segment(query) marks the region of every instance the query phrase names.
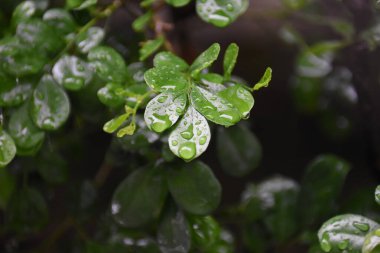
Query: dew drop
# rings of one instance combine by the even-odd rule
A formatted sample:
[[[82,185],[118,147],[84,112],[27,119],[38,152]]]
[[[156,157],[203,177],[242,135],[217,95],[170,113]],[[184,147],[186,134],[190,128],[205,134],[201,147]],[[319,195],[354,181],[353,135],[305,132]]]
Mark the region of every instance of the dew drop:
[[[178,145],[178,141],[174,140],[171,142],[172,146],[177,146]]]
[[[165,96],[160,96],[162,97],[159,97],[157,101],[160,103],[164,103],[167,99],[169,97]]]
[[[340,242],[339,241],[338,248],[341,250],[345,250],[348,246],[349,243],[348,240],[344,240]]]
[[[190,142],[185,142],[187,143],[183,143],[179,148],[179,153],[180,157],[186,160],[192,159],[195,156],[196,152],[196,148],[194,143]]]
[[[363,232],[367,232],[369,229],[370,228],[368,223],[354,222],[353,221],[353,226],[357,228],[358,229]]]
[[[233,11],[234,9],[233,5],[230,3],[228,5],[227,3],[226,9],[229,11]]]
[[[172,123],[169,119],[169,116],[167,115],[160,115],[155,113],[151,119],[153,120],[151,127],[154,131],[160,133],[167,129],[168,128],[172,125]]]
[[[206,143],[207,139],[207,137],[206,136],[202,136],[199,140],[199,144],[202,145],[204,145]]]
[[[332,248],[331,245],[325,236],[324,235],[321,241],[321,246],[322,250],[326,252],[330,252]]]
[[[184,131],[179,134],[183,137],[181,138],[183,138],[187,140],[191,140],[189,139],[193,138],[194,134],[193,133],[193,126],[191,123],[188,128]]]

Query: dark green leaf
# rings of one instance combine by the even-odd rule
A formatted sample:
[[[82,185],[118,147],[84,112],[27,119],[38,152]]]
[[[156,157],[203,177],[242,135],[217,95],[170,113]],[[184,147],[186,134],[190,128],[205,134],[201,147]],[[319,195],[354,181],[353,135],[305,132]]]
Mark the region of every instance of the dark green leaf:
[[[256,136],[246,128],[241,124],[227,129],[221,128],[218,129],[217,148],[219,161],[222,168],[225,172],[233,176],[239,177],[244,176],[248,174],[253,170],[257,168],[261,160],[262,156],[262,149],[260,144]]]
[[[170,52],[166,51],[165,52],[161,52],[155,55],[154,60],[154,66],[157,68],[167,68],[174,69],[177,71],[181,72],[186,71],[189,67],[189,66],[184,60]]]
[[[32,99],[31,115],[32,119],[37,126],[42,129],[47,130],[55,130],[62,126],[68,118],[70,111],[70,102],[68,97],[66,93],[54,80],[51,75],[44,75],[38,85],[34,91]]]
[[[164,42],[164,38],[162,37],[158,37],[157,39],[151,40],[146,41],[142,46],[139,51],[140,56],[139,60],[142,61],[146,60],[147,58],[153,54],[162,46]]]
[[[44,13],[43,17],[43,21],[44,21],[49,25],[52,27],[61,34],[66,35],[70,33],[75,32],[76,26],[76,24],[73,18],[69,12],[63,9],[59,9],[58,8],[54,9],[50,9]]]
[[[90,28],[83,32],[79,34],[78,35],[75,41],[76,45],[80,52],[85,54],[89,52],[92,48],[94,48],[100,44],[104,38],[105,37],[105,33],[103,29],[99,27],[90,27]]]
[[[48,148],[39,153],[40,154],[37,165],[37,169],[42,178],[47,182],[51,184],[61,184],[65,182],[68,178],[68,165],[66,161],[58,152],[54,152]]]
[[[201,155],[207,148],[210,141],[211,137],[210,129],[206,119],[199,113],[195,110],[193,106],[189,106],[185,114],[171,133],[168,140],[171,151],[177,156],[185,160],[186,161],[190,161]]]
[[[1,129],[0,130],[0,170],[3,166],[4,167],[12,161],[16,154],[16,146],[12,138],[5,130]]]
[[[160,213],[167,194],[167,188],[161,173],[162,168],[157,168],[138,169],[126,178],[118,187],[113,195],[112,206],[112,214],[117,222],[126,227],[137,227],[145,224],[155,218],[157,218]]]
[[[16,183],[15,177],[11,174],[10,174],[6,168],[2,168],[1,170],[0,168],[0,209],[4,210],[5,209],[12,194],[15,189]]]
[[[30,103],[28,102],[24,104],[24,105],[13,112],[10,118],[8,128],[10,134],[14,140],[17,147],[17,153],[21,155],[33,155],[41,146],[44,140],[45,134],[43,131],[36,127],[31,118],[29,114]]]
[[[188,88],[190,84],[187,76],[183,73],[179,72],[174,69],[166,68],[152,68],[145,72],[144,77],[146,82],[153,90],[161,92],[180,92]]]
[[[217,124],[225,126],[231,126],[237,123],[241,119],[239,111],[234,107],[232,103],[229,102],[220,96],[212,93],[200,87],[194,87],[191,92],[191,101],[193,105],[196,109],[198,111],[209,120]]]
[[[201,71],[211,66],[213,62],[217,60],[220,50],[220,46],[218,43],[214,43],[206,50],[199,55],[194,61],[190,67],[189,71],[190,71],[192,77],[194,78],[198,77]]]
[[[93,48],[89,51],[88,58],[89,61],[95,69],[99,77],[103,80],[112,82],[121,83],[126,80],[127,74],[126,66],[123,57],[117,52],[112,48],[104,46],[100,46]]]
[[[225,53],[224,58],[223,66],[224,68],[224,77],[227,81],[228,80],[231,78],[231,74],[235,66],[237,59],[239,51],[239,47],[235,43],[231,43],[228,47]]]
[[[209,167],[205,164],[198,161],[179,165],[179,167],[170,169],[167,174],[167,179],[170,192],[177,203],[186,211],[193,214],[202,215],[210,214],[219,205],[221,198],[221,185]]]
[[[297,76],[293,81],[293,85],[292,89],[293,93],[293,100],[297,108],[300,112],[313,113],[317,112],[320,107],[320,100],[322,92],[322,88],[321,79],[317,78],[312,78]]]
[[[365,238],[366,234],[370,232],[379,227],[379,224],[365,217],[359,215],[349,214],[345,214],[334,217],[324,223],[318,232],[318,236],[321,247],[323,251],[328,252],[341,252],[344,250],[348,250],[352,253],[358,253],[362,252],[362,248]]]
[[[239,111],[240,115],[241,118],[245,118],[249,117],[249,114],[254,105],[254,99],[250,91],[249,91],[241,85],[239,84],[235,84],[237,85],[231,86],[219,92],[218,95],[230,103]]]
[[[209,216],[189,216],[189,222],[191,226],[192,236],[194,244],[198,247],[202,249],[206,249],[214,245],[220,238],[221,232],[221,228],[217,221],[213,217]]]
[[[160,249],[162,253],[185,253],[189,252],[191,243],[191,238],[189,229],[187,221],[182,211],[173,205],[168,207],[158,227],[157,235],[157,239]]]
[[[299,197],[299,211],[301,222],[304,224],[310,224],[326,216],[333,210],[334,204],[341,190],[346,176],[350,169],[350,165],[345,160],[333,155],[321,155],[310,163],[307,168],[301,184],[301,189]],[[309,208],[303,208],[307,206]]]
[[[245,12],[249,4],[249,0],[233,0],[229,1],[223,0],[222,1],[218,0],[196,0],[196,10],[200,18],[207,22],[212,24],[218,27],[224,27],[230,24],[238,18],[241,14]]]
[[[146,107],[144,115],[145,121],[148,127],[156,132],[160,133],[164,131],[169,128],[176,123],[179,117],[184,113],[187,102],[187,98],[186,94],[174,95],[170,93],[161,93],[149,102]]]

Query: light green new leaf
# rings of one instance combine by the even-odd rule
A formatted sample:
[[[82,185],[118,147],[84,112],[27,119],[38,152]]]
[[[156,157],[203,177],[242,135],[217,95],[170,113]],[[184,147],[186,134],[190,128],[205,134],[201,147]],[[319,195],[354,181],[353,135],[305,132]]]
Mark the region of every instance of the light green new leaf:
[[[167,174],[167,180],[170,192],[177,204],[189,213],[200,215],[208,215],[219,205],[221,198],[221,185],[209,167],[205,164],[198,161],[188,163],[182,163],[176,168],[171,168]]]
[[[238,18],[241,14],[245,12],[249,4],[249,0],[233,0],[229,1],[209,0],[196,0],[196,10],[200,18],[207,22],[212,24],[218,27],[224,27],[230,24]]]
[[[104,29],[103,29],[99,27],[91,27],[87,30],[79,34],[78,35],[75,41],[77,47],[81,53],[86,54],[92,49],[99,45],[102,41],[104,39],[105,35]]]
[[[103,130],[108,133],[112,133],[116,131],[128,118],[131,115],[128,113],[124,114],[123,114],[105,123],[104,127],[103,125]]]
[[[187,161],[192,160],[199,156],[207,149],[211,136],[210,129],[206,119],[190,105],[187,110],[185,114],[171,133],[168,140],[171,151],[177,156]]]
[[[176,123],[179,117],[184,113],[187,102],[187,98],[186,94],[176,95],[172,93],[161,93],[149,102],[145,109],[144,118],[147,125],[150,129],[158,133],[162,132],[169,128]]]
[[[189,252],[191,244],[191,235],[189,229],[188,223],[185,216],[182,211],[173,205],[169,205],[158,227],[157,236],[157,241],[159,245],[160,249],[162,253],[185,253]]]
[[[42,129],[47,130],[55,130],[62,126],[67,119],[69,115],[70,111],[70,102],[68,96],[64,90],[54,81],[53,77],[49,75],[43,76],[38,85],[34,91],[32,98],[31,115],[32,119],[37,126]]]
[[[162,37],[158,37],[158,38],[153,40],[149,40],[143,43],[143,45],[140,49],[139,52],[140,56],[139,60],[142,61],[146,60],[147,58],[153,54],[162,46],[164,42],[164,38]]]
[[[98,46],[90,50],[88,55],[88,59],[90,63],[94,68],[98,76],[103,80],[112,82],[121,83],[126,80],[127,74],[126,66],[123,57],[116,51],[112,48],[104,46]]]
[[[93,6],[97,4],[97,0],[85,0],[85,1],[81,3],[78,7],[75,8],[75,10],[80,10],[85,9],[89,7]]]
[[[379,227],[379,224],[374,221],[367,218],[359,215],[349,214],[345,214],[334,217],[324,223],[318,232],[318,236],[321,247],[323,251],[328,252],[341,252],[349,249],[349,252],[354,253],[361,253],[365,238],[366,234],[374,230]]]
[[[220,46],[218,43],[214,43],[206,50],[199,55],[194,61],[190,67],[189,72],[190,70],[191,75],[193,78],[197,78],[202,70],[207,68],[212,65],[212,64],[218,57],[220,50]]]
[[[64,87],[69,90],[78,90],[85,87],[90,83],[92,79],[93,73],[91,69],[88,64],[79,58],[75,56],[69,56],[65,55],[57,61],[52,70],[53,77],[58,83]]]
[[[256,136],[248,129],[239,123],[238,125],[227,129],[223,128],[218,128],[217,145],[218,156],[222,169],[227,173],[233,176],[239,177],[244,176],[248,174],[253,170],[257,168],[261,160],[262,156],[262,149],[260,144]]]
[[[117,188],[113,196],[111,208],[112,214],[116,221],[123,226],[134,228],[145,224],[153,219],[158,217],[164,204],[167,193],[167,187],[161,172],[162,168],[146,168],[142,169],[138,169],[128,176]]]
[[[241,118],[240,113],[233,105],[233,104],[218,95],[215,95],[208,91],[200,87],[194,87],[191,92],[191,101],[193,105],[196,109],[199,112],[209,120],[217,124],[225,126],[230,126],[236,124]]]
[[[182,72],[186,71],[189,67],[189,66],[184,60],[170,52],[166,51],[165,52],[161,52],[155,55],[153,62],[154,66],[157,68],[165,68],[174,69],[177,71]]]
[[[380,249],[380,229],[377,229],[369,233],[365,236],[364,242],[361,253],[378,253]]]
[[[166,68],[152,68],[145,72],[144,77],[145,81],[153,90],[161,92],[175,92],[177,93],[186,90],[190,85],[189,81],[187,77],[184,73],[179,72],[174,69]]]
[[[239,111],[240,115],[243,119],[248,117],[250,112],[254,105],[254,99],[250,91],[249,91],[241,85],[237,84],[233,86],[231,86],[218,93],[219,96],[224,99],[230,103]]]
[[[258,90],[264,87],[268,87],[270,80],[271,82],[272,76],[272,69],[269,67],[268,67],[259,82],[254,85],[253,90],[253,91]]]
[[[165,2],[175,7],[181,7],[186,5],[192,0],[165,0]]]
[[[140,16],[136,19],[134,21],[132,24],[132,28],[137,32],[141,32],[142,31],[147,27],[149,23],[152,19],[153,14],[152,11],[149,11],[144,14]]]
[[[224,71],[224,77],[226,80],[230,80],[231,76],[231,74],[235,66],[237,59],[239,51],[239,47],[235,43],[231,43],[226,50],[224,57],[223,65]]]
[[[0,168],[4,167],[12,161],[16,154],[16,146],[11,136],[4,130],[0,130]],[[0,172],[1,174],[1,170]]]
[[[69,12],[63,9],[56,8],[54,9],[50,9],[45,12],[43,16],[43,20],[61,34],[66,35],[70,33],[75,32],[76,26],[76,24],[73,18]]]
[[[25,104],[12,113],[9,122],[8,128],[9,133],[12,137],[17,147],[17,154],[22,155],[32,155],[36,153],[39,149],[44,141],[45,135],[44,131],[36,127],[31,118],[29,114],[30,103],[26,102]]]

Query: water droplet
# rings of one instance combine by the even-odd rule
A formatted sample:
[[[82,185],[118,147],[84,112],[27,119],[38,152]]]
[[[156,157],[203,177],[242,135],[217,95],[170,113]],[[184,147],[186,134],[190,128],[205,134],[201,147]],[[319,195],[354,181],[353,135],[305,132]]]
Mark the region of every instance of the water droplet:
[[[193,138],[194,134],[193,133],[193,126],[191,123],[188,128],[184,131],[179,134],[184,138],[184,139],[189,140],[192,138]]]
[[[234,9],[233,5],[230,3],[228,5],[227,3],[226,9],[229,11],[233,11]]]
[[[177,109],[176,107],[176,111],[179,115],[180,114],[183,112],[183,109],[178,107]]]
[[[202,136],[199,140],[199,144],[202,145],[204,145],[206,143],[207,139],[207,137],[206,136]]]
[[[165,96],[160,96],[162,97],[159,97],[157,101],[160,103],[164,103],[167,99],[169,97]]]
[[[377,187],[375,191],[375,199],[378,204],[380,204],[380,185],[378,186]]]
[[[367,232],[369,229],[370,228],[368,223],[354,222],[353,221],[353,226],[357,228],[358,229],[363,232]]]
[[[200,130],[197,131],[197,136],[200,136],[202,133],[202,131]]]
[[[229,17],[225,16],[226,15],[218,14],[214,13],[214,14],[209,15],[209,21],[216,26],[221,27],[223,27],[229,24],[230,22],[230,21]]]
[[[172,122],[170,120],[168,115],[160,115],[155,113],[151,119],[153,120],[153,122],[151,126],[152,130],[153,130],[156,132],[160,133],[167,129],[168,128],[172,125]]]
[[[174,140],[171,142],[172,146],[177,146],[178,145],[178,141]]]
[[[54,120],[50,117],[45,118],[42,122],[42,126],[47,129],[54,129],[55,127]]]
[[[324,236],[327,234],[325,234],[322,238],[321,242],[320,242],[322,250],[326,252],[330,252],[332,248],[332,247],[328,240],[328,236]]]
[[[340,242],[339,241],[338,247],[340,250],[344,250],[348,247],[349,241],[348,240],[344,240]]]
[[[189,160],[193,158],[196,154],[196,148],[194,143],[190,142],[185,142],[187,143],[183,143],[179,148],[179,153],[180,157],[186,160]]]

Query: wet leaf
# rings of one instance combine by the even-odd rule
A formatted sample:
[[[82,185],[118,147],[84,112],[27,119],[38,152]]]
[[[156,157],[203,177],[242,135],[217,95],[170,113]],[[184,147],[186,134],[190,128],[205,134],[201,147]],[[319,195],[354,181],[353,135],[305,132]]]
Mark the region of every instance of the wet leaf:
[[[86,54],[92,49],[96,47],[101,43],[105,36],[105,34],[104,29],[103,29],[99,27],[90,27],[90,28],[83,32],[79,34],[78,35],[75,41],[77,47],[81,53]]]
[[[239,112],[241,118],[245,118],[249,117],[249,114],[254,105],[254,99],[250,91],[243,87],[243,85],[237,84],[233,86],[231,86],[219,92],[218,95],[233,105]]]
[[[136,123],[132,121],[130,124],[125,127],[121,128],[117,133],[117,137],[119,137],[120,138],[125,136],[126,135],[133,135],[135,133],[136,129]]]
[[[167,174],[167,179],[170,192],[177,204],[186,211],[192,214],[203,215],[207,215],[214,211],[219,204],[221,199],[221,185],[209,167],[205,164],[199,161],[195,161],[190,163],[181,163],[175,168],[170,169]]]
[[[161,92],[176,92],[178,93],[188,88],[189,84],[189,81],[187,77],[184,73],[179,72],[174,69],[166,68],[152,68],[145,72],[144,77],[146,82],[153,90]]]
[[[211,137],[210,129],[206,119],[199,113],[195,110],[193,106],[189,106],[185,114],[181,119],[178,124],[170,134],[168,140],[171,151],[177,156],[185,160],[186,161],[190,161],[201,155],[207,148],[210,141]]]
[[[33,17],[38,11],[38,9],[36,3],[33,1],[24,1],[17,5],[17,6],[13,12],[11,22],[13,26],[15,26],[20,23]]]
[[[376,203],[380,205],[380,186],[379,184],[376,188],[375,193],[375,201],[378,202]]]
[[[152,13],[153,12],[149,11],[140,16],[136,19],[134,21],[132,24],[132,28],[137,32],[142,32],[148,25],[151,21],[152,17]]]
[[[214,43],[206,50],[199,55],[194,61],[190,67],[189,72],[190,70],[191,75],[193,78],[197,78],[202,70],[207,68],[211,66],[213,62],[217,60],[220,50],[220,46],[218,43]]]
[[[22,81],[16,83],[16,80],[0,72],[0,78],[1,82],[0,91],[0,106],[5,107],[10,107],[17,106],[21,104],[26,101],[27,98],[32,94],[33,88],[32,84],[28,82],[20,82]]]
[[[202,249],[206,249],[212,246],[219,240],[221,233],[221,228],[217,221],[211,216],[190,216],[189,221],[191,228],[192,236],[194,244],[198,247]]]
[[[3,166],[4,167],[10,163],[12,161],[16,154],[16,146],[11,136],[4,130],[0,129],[0,170]]]
[[[200,87],[194,87],[191,92],[190,97],[191,95],[191,101],[193,105],[196,109],[199,112],[209,120],[217,124],[225,126],[231,126],[237,123],[241,118],[240,113],[233,105],[233,104],[223,98],[219,95],[212,94],[212,93]]]
[[[245,0],[220,1],[217,0],[196,0],[196,10],[200,18],[207,22],[212,24],[218,27],[224,27],[230,24],[238,18],[241,14],[245,12],[249,5],[249,1]]]
[[[203,87],[212,93],[216,93],[226,89],[226,86],[223,85],[224,80],[223,76],[220,75],[215,73],[206,73],[200,75],[200,81]]]
[[[91,82],[92,78],[92,71],[88,64],[79,58],[75,56],[71,56],[65,55],[57,61],[53,68],[52,73],[54,78],[58,83],[64,87],[69,90],[78,90],[83,88]]]
[[[191,238],[189,229],[188,224],[186,218],[180,209],[179,209],[173,205],[168,207],[158,227],[157,238],[158,244],[162,253],[185,253],[189,252],[191,244]]]
[[[350,165],[345,160],[333,155],[321,155],[312,161],[308,166],[305,172],[301,185],[301,189],[299,197],[299,218],[303,224],[310,224],[328,215],[333,210],[334,204],[342,188],[346,176],[350,169]],[[325,188],[327,184],[329,187]],[[302,208],[306,206],[309,208]]]
[[[380,248],[380,229],[377,229],[369,233],[365,236],[364,242],[361,253],[375,253],[379,252]]]
[[[231,78],[231,74],[235,66],[237,59],[239,51],[239,47],[235,43],[231,43],[226,50],[224,57],[223,65],[224,71],[224,79],[228,80]]]
[[[165,2],[175,7],[181,7],[186,5],[192,0],[165,0]]]
[[[265,72],[263,76],[259,82],[254,85],[253,90],[258,90],[264,87],[268,87],[269,84],[272,78],[272,69],[269,67],[268,67]]]
[[[260,144],[257,138],[251,131],[242,125],[240,123],[239,125],[226,129],[220,128],[218,129],[217,144],[218,157],[221,166],[224,171],[230,175],[234,176],[239,177],[245,176],[258,167],[262,157],[262,149]]]
[[[131,114],[125,113],[127,114],[123,114],[115,118],[114,118],[106,123],[105,124],[103,127],[103,130],[108,133],[112,133],[116,131],[119,127],[120,128],[123,123],[127,120],[130,115]]]
[[[88,55],[88,59],[90,63],[94,68],[98,76],[103,80],[112,82],[121,83],[126,80],[127,74],[126,66],[123,57],[117,52],[112,48],[104,46],[98,46],[90,50]]]
[[[50,9],[45,12],[43,16],[43,20],[61,34],[66,35],[70,33],[75,32],[76,28],[76,24],[73,18],[69,12],[63,9],[56,8],[54,9]]]
[[[126,227],[138,227],[147,223],[155,218],[157,218],[160,213],[167,194],[167,188],[161,173],[161,168],[146,168],[144,169],[138,169],[127,177],[118,187],[113,195],[112,204],[112,213],[116,221],[120,224]]]
[[[20,155],[31,155],[35,154],[37,150],[41,147],[45,137],[45,133],[41,130],[35,126],[29,114],[30,103],[28,102],[13,112],[9,120],[8,130],[14,141],[17,147],[17,153]]]
[[[169,128],[176,123],[179,117],[184,113],[187,102],[187,98],[186,94],[179,94],[177,95],[169,93],[161,93],[149,102],[146,107],[144,115],[145,121],[148,127],[155,132],[160,133],[164,131]]]
[[[170,52],[166,51],[165,52],[161,52],[155,55],[153,63],[156,68],[165,68],[174,69],[177,71],[181,72],[186,71],[189,67],[189,66],[184,60]]]
[[[164,38],[162,37],[158,37],[157,39],[151,40],[146,41],[142,46],[139,51],[140,56],[139,60],[142,61],[146,60],[147,58],[153,54],[162,46],[164,42]]]
[[[97,95],[100,101],[105,105],[109,107],[118,107],[124,105],[125,101],[125,99],[117,93],[117,90],[121,89],[124,87],[116,83],[108,83],[106,86],[98,90]]]
[[[41,80],[38,85],[34,91],[32,99],[31,114],[32,119],[35,124],[40,128],[46,130],[55,130],[62,126],[66,121],[69,115],[70,111],[70,102],[68,97],[66,93],[54,80],[51,75],[45,75]]]
[[[353,253],[358,253],[362,252],[362,246],[363,246],[366,234],[370,232],[379,227],[379,224],[374,221],[367,218],[359,215],[349,214],[344,214],[332,218],[324,223],[318,232],[318,236],[321,247],[323,251],[328,252],[341,252],[344,250],[348,250]]]

